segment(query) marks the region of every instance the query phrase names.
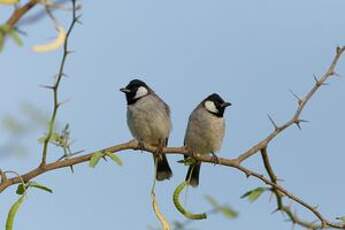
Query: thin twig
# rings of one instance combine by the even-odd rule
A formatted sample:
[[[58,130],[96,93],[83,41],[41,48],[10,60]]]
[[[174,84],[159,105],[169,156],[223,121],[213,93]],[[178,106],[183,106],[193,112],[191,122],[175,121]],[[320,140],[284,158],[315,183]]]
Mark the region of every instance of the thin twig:
[[[60,161],[56,161],[52,163],[46,164],[44,168],[38,167],[29,172],[22,175],[21,177],[25,183],[36,177],[49,171],[61,168],[69,167],[72,165],[76,165],[90,160],[93,154],[97,152],[108,152],[115,153],[120,152],[124,150],[139,150],[139,148],[148,152],[153,153],[157,151],[156,147],[150,146],[145,145],[145,146],[140,145],[137,141],[133,140],[123,144],[116,145],[105,149],[100,150],[81,156],[75,157],[68,159]],[[260,174],[242,166],[240,164],[236,159],[228,159],[219,157],[219,165],[221,165],[237,169],[241,171],[248,177],[252,176],[262,181],[266,184],[271,186],[275,189],[279,190],[282,194],[306,208],[312,212],[322,222],[326,224],[331,227],[341,229],[345,229],[345,227],[341,224],[333,223],[324,218],[317,209],[310,205],[287,190],[280,185],[274,183],[268,178]],[[169,147],[163,149],[161,153],[171,154],[186,155],[190,156],[190,153],[183,147]],[[0,193],[8,187],[12,185],[20,183],[20,177],[15,177],[13,178],[8,178],[8,180],[0,184]],[[200,155],[194,156],[195,159],[201,162],[209,163],[214,164],[214,157],[207,155],[202,155],[198,154]]]
[[[319,79],[316,78],[314,86],[310,90],[301,100],[295,112],[292,116],[291,119],[282,125],[274,129],[274,131],[259,142],[243,153],[239,157],[238,155],[237,159],[240,163],[258,152],[262,149],[266,147],[271,141],[283,131],[287,128],[295,124],[299,124],[301,121],[300,116],[303,111],[305,106],[320,87],[325,84],[328,79],[336,73],[335,69],[338,62],[345,50],[345,46],[336,48],[336,53],[330,65],[324,75]]]
[[[76,22],[78,22],[78,18],[76,14],[76,0],[72,0],[72,9],[73,7],[72,16],[72,20],[67,32],[66,37],[63,48],[63,53],[61,63],[60,65],[58,74],[54,85],[52,88],[53,92],[53,111],[51,117],[49,121],[48,133],[44,141],[43,146],[42,155],[42,159],[40,165],[41,167],[45,167],[48,149],[49,142],[53,134],[57,114],[60,104],[58,98],[58,91],[61,81],[61,80],[64,75],[64,69],[68,54],[70,54],[70,51],[68,49],[68,43],[70,35],[73,29]]]

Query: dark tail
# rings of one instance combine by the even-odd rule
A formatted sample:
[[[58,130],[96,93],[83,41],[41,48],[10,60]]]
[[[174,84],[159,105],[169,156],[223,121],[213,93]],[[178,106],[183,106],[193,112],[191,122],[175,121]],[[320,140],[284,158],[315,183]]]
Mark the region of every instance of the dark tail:
[[[167,179],[170,179],[171,175],[172,177],[172,172],[165,154],[161,154],[157,159],[156,157],[157,170],[156,174],[156,178],[159,182],[160,181]]]
[[[196,163],[198,164],[190,165],[185,179],[185,181],[193,187],[197,187],[199,184],[199,177],[201,164],[200,163]]]

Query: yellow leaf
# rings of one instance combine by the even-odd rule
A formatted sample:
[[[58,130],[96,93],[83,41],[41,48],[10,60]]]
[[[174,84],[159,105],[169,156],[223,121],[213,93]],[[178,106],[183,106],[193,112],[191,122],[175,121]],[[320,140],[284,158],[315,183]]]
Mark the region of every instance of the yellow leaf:
[[[19,3],[19,0],[0,0],[0,4],[9,5],[11,5]]]
[[[64,44],[66,37],[66,33],[63,27],[59,26],[61,27],[58,27],[58,34],[56,38],[56,39],[49,43],[45,44],[36,45],[32,47],[33,51],[38,52],[47,52],[55,50],[62,46]]]

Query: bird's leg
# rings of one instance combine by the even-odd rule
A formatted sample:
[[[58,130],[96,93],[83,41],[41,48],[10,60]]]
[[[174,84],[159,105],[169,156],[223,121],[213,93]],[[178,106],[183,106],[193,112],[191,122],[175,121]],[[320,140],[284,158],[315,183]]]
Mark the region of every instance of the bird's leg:
[[[145,145],[143,141],[142,140],[138,140],[138,143],[137,150],[140,150],[141,152],[142,153],[145,149]]]
[[[212,161],[213,159],[214,165],[215,165],[220,163],[219,159],[215,153],[213,152],[211,152],[212,156]]]
[[[155,156],[158,158],[159,158],[163,157],[160,155],[162,154],[165,143],[161,140],[160,140],[156,150],[155,152]]]

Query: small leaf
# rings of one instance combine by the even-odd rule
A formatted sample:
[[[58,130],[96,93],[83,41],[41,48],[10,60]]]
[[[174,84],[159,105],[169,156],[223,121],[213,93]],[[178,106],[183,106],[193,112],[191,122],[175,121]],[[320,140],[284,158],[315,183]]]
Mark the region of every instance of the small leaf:
[[[47,187],[36,182],[31,182],[29,185],[29,187],[31,187],[43,190],[50,193],[53,193],[53,190]]]
[[[117,155],[110,152],[106,152],[105,154],[112,160],[117,164],[120,166],[124,165],[123,164],[123,163],[119,156],[117,156]]]
[[[180,160],[176,162],[181,163],[188,166],[189,165],[195,164],[197,162],[194,158],[190,157],[187,158],[182,160]]]
[[[95,167],[99,161],[104,155],[102,152],[98,151],[99,152],[94,153],[91,158],[89,162],[89,167],[95,168]]]
[[[58,133],[54,133],[56,132],[52,133],[52,134],[50,138],[49,142],[53,142],[58,143],[61,141],[61,135]]]
[[[230,206],[226,205],[220,205],[216,200],[216,199],[209,195],[206,195],[205,197],[209,203],[213,206],[213,208],[219,212],[220,212],[226,217],[232,219],[236,218],[238,216],[238,212],[232,209]]]
[[[24,189],[24,185],[22,183],[17,186],[16,194],[20,195],[24,194],[24,193],[26,189],[25,187]]]
[[[207,218],[207,214],[206,213],[194,214],[184,208],[180,201],[180,195],[183,190],[188,186],[188,183],[185,181],[178,185],[173,194],[173,201],[175,206],[179,212],[187,218],[190,219],[196,220],[201,219],[205,219]]]
[[[17,31],[13,29],[11,29],[8,33],[8,34],[14,41],[18,46],[23,46],[23,42],[19,35]]]
[[[19,0],[0,0],[0,4],[9,5],[13,5],[19,3]]]
[[[4,43],[4,35],[0,30],[0,53],[3,49]]]
[[[233,219],[238,217],[238,212],[232,209],[231,207],[227,206],[222,206],[224,207],[220,207],[219,210],[224,216],[230,219]]]
[[[258,188],[251,190],[247,192],[241,196],[242,200],[243,198],[247,198],[250,202],[254,202],[256,200],[260,197],[262,193],[268,190],[269,190],[269,188],[263,187],[258,187]]]
[[[66,35],[67,35],[64,28],[61,26],[60,25],[57,29],[58,34],[57,35],[56,39],[46,44],[42,44],[33,46],[32,48],[34,52],[38,52],[42,53],[43,52],[47,52],[55,50],[59,48],[64,44],[66,39]]]
[[[210,204],[215,208],[216,208],[220,207],[219,203],[212,197],[210,195],[206,195],[205,197]]]
[[[38,141],[40,144],[43,144],[45,141],[47,137],[45,136],[43,136],[39,138]]]
[[[8,216],[6,222],[6,230],[13,230],[13,225],[15,216],[18,210],[21,206],[24,201],[25,196],[23,194],[12,206],[9,211]]]

